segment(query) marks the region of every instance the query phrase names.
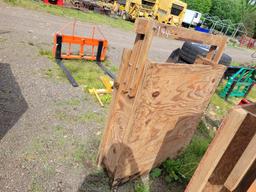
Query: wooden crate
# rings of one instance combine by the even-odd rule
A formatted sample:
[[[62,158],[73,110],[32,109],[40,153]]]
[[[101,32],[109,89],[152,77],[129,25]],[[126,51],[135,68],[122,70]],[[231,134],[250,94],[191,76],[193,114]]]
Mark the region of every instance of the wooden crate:
[[[197,32],[188,29],[173,27],[155,23],[145,19],[137,19],[135,30],[137,34],[134,45],[132,50],[124,49],[121,64],[116,82],[114,84],[114,88],[113,98],[108,119],[99,151],[98,163],[106,169],[109,175],[113,180],[113,185],[121,183],[140,175],[147,173],[152,169],[168,158],[173,158],[183,150],[185,146],[189,143],[195,131],[199,121],[224,73],[226,67],[217,64],[223,52],[226,42],[226,37],[207,34]],[[188,40],[210,45],[211,47],[206,58],[198,58],[194,65],[169,63],[158,63],[151,61],[147,58],[148,53],[153,36],[162,36],[160,37]]]
[[[216,135],[205,154],[185,191],[189,192],[223,192],[238,191],[236,192],[256,191],[255,183],[256,175],[256,104],[251,104],[240,107],[237,107],[231,110],[223,122]]]

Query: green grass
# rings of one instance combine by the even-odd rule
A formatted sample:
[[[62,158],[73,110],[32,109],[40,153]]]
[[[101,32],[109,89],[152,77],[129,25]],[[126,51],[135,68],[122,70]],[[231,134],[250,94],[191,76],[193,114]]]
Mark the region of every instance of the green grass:
[[[138,192],[150,192],[150,186],[146,185],[141,182],[137,182],[136,184],[135,182],[135,190],[133,191]]]
[[[200,122],[196,133],[193,138],[191,142],[187,147],[182,154],[175,159],[169,159],[164,162],[160,168],[162,174],[167,182],[169,183],[173,182],[186,183],[189,181],[193,174],[208,146],[211,141],[212,137],[212,135],[203,122]]]
[[[102,89],[105,88],[100,78],[100,77],[105,75],[103,71],[99,68],[95,62],[88,61],[84,60],[65,60],[64,63],[66,67],[70,72],[76,81],[79,85],[79,86],[83,87],[85,92],[89,92],[87,91],[92,88],[98,89]],[[44,74],[49,78],[59,79],[59,80],[68,82],[68,81],[64,72],[58,67],[56,63],[53,63],[53,67],[48,69],[44,71]],[[103,94],[99,96],[104,104],[108,104],[110,103],[112,98],[111,94]],[[103,64],[110,70],[114,73],[116,73],[117,69],[117,67],[113,65],[108,61],[103,62]],[[39,50],[39,54],[48,58],[52,61],[52,55],[49,51],[43,50]],[[98,102],[96,98],[94,96],[95,102]]]
[[[220,94],[227,82],[227,80],[223,80],[219,86],[218,87],[215,93],[211,99],[210,104],[211,105],[215,108],[214,111],[215,114],[216,112],[217,117],[222,118],[226,115],[231,108],[239,103],[242,98],[241,97],[235,98],[237,97],[229,97],[227,101],[222,98],[219,96]],[[254,86],[250,92],[247,97],[247,99],[254,101],[256,101],[256,86]]]
[[[47,12],[54,15],[63,16],[76,19],[81,21],[98,24],[103,24],[108,25],[112,27],[121,29],[126,31],[134,29],[133,28],[133,23],[125,21],[120,18],[117,19],[113,18],[107,16],[92,12],[93,11],[84,12],[73,9],[56,6],[50,5],[45,4],[39,1],[23,0],[3,0],[7,3],[14,6],[18,6],[39,11],[42,11]]]

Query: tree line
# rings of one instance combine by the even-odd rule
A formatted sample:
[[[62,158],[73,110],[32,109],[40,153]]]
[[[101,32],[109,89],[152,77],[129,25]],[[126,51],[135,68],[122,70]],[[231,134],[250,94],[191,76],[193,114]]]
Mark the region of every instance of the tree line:
[[[188,4],[188,8],[194,10],[198,11],[202,13],[208,13],[213,16],[217,16],[221,19],[229,19],[234,23],[238,23],[242,22],[244,24],[250,35],[256,38],[256,0],[183,0]]]

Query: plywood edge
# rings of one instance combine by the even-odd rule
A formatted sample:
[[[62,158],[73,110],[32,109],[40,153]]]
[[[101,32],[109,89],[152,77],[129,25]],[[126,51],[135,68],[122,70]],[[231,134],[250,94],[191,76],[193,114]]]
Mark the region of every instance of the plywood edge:
[[[122,91],[122,89],[124,85],[123,81],[125,80],[125,74],[128,66],[129,58],[130,60],[132,50],[130,49],[125,49],[127,48],[123,49],[122,60],[119,69],[117,79],[115,83],[117,84],[114,88],[114,90],[112,94],[112,100],[110,105],[110,109],[107,120],[105,128],[104,128],[102,140],[100,145],[97,158],[97,162],[98,166],[100,166],[102,162],[103,157],[105,154],[105,149],[108,142],[108,139],[111,139],[110,135],[112,127],[111,125],[114,117],[114,113],[116,109],[118,101],[118,98]]]
[[[247,115],[247,111],[246,113],[243,109],[232,109],[226,118],[225,118],[216,134],[213,140],[209,146],[198,167],[195,172],[186,189],[185,192],[199,192],[203,191],[204,188],[210,177],[217,165],[219,161],[228,147],[232,140],[234,136],[243,122]]]
[[[255,161],[256,159],[256,134],[255,134],[244,152],[235,166],[227,179],[224,185],[225,187],[231,191],[235,190],[238,186],[241,181]]]
[[[226,68],[226,66],[220,64],[218,65],[211,64],[213,65],[198,64],[194,65],[196,64],[179,63],[173,63],[163,62],[151,61],[152,66],[153,65],[157,65],[161,67],[168,66],[179,67],[183,67],[185,66],[191,68],[189,67],[194,68],[206,68],[221,69],[225,70]]]

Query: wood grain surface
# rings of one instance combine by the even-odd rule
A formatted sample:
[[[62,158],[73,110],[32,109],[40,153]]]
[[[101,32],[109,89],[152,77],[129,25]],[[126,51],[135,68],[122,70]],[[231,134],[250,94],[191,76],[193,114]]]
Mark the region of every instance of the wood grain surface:
[[[244,107],[239,106],[231,110],[223,122],[214,139],[206,152],[186,189],[187,192],[209,192],[242,191],[246,192],[256,177],[256,172],[255,149],[254,151],[255,145],[254,141],[256,134],[256,104],[252,104]]]

